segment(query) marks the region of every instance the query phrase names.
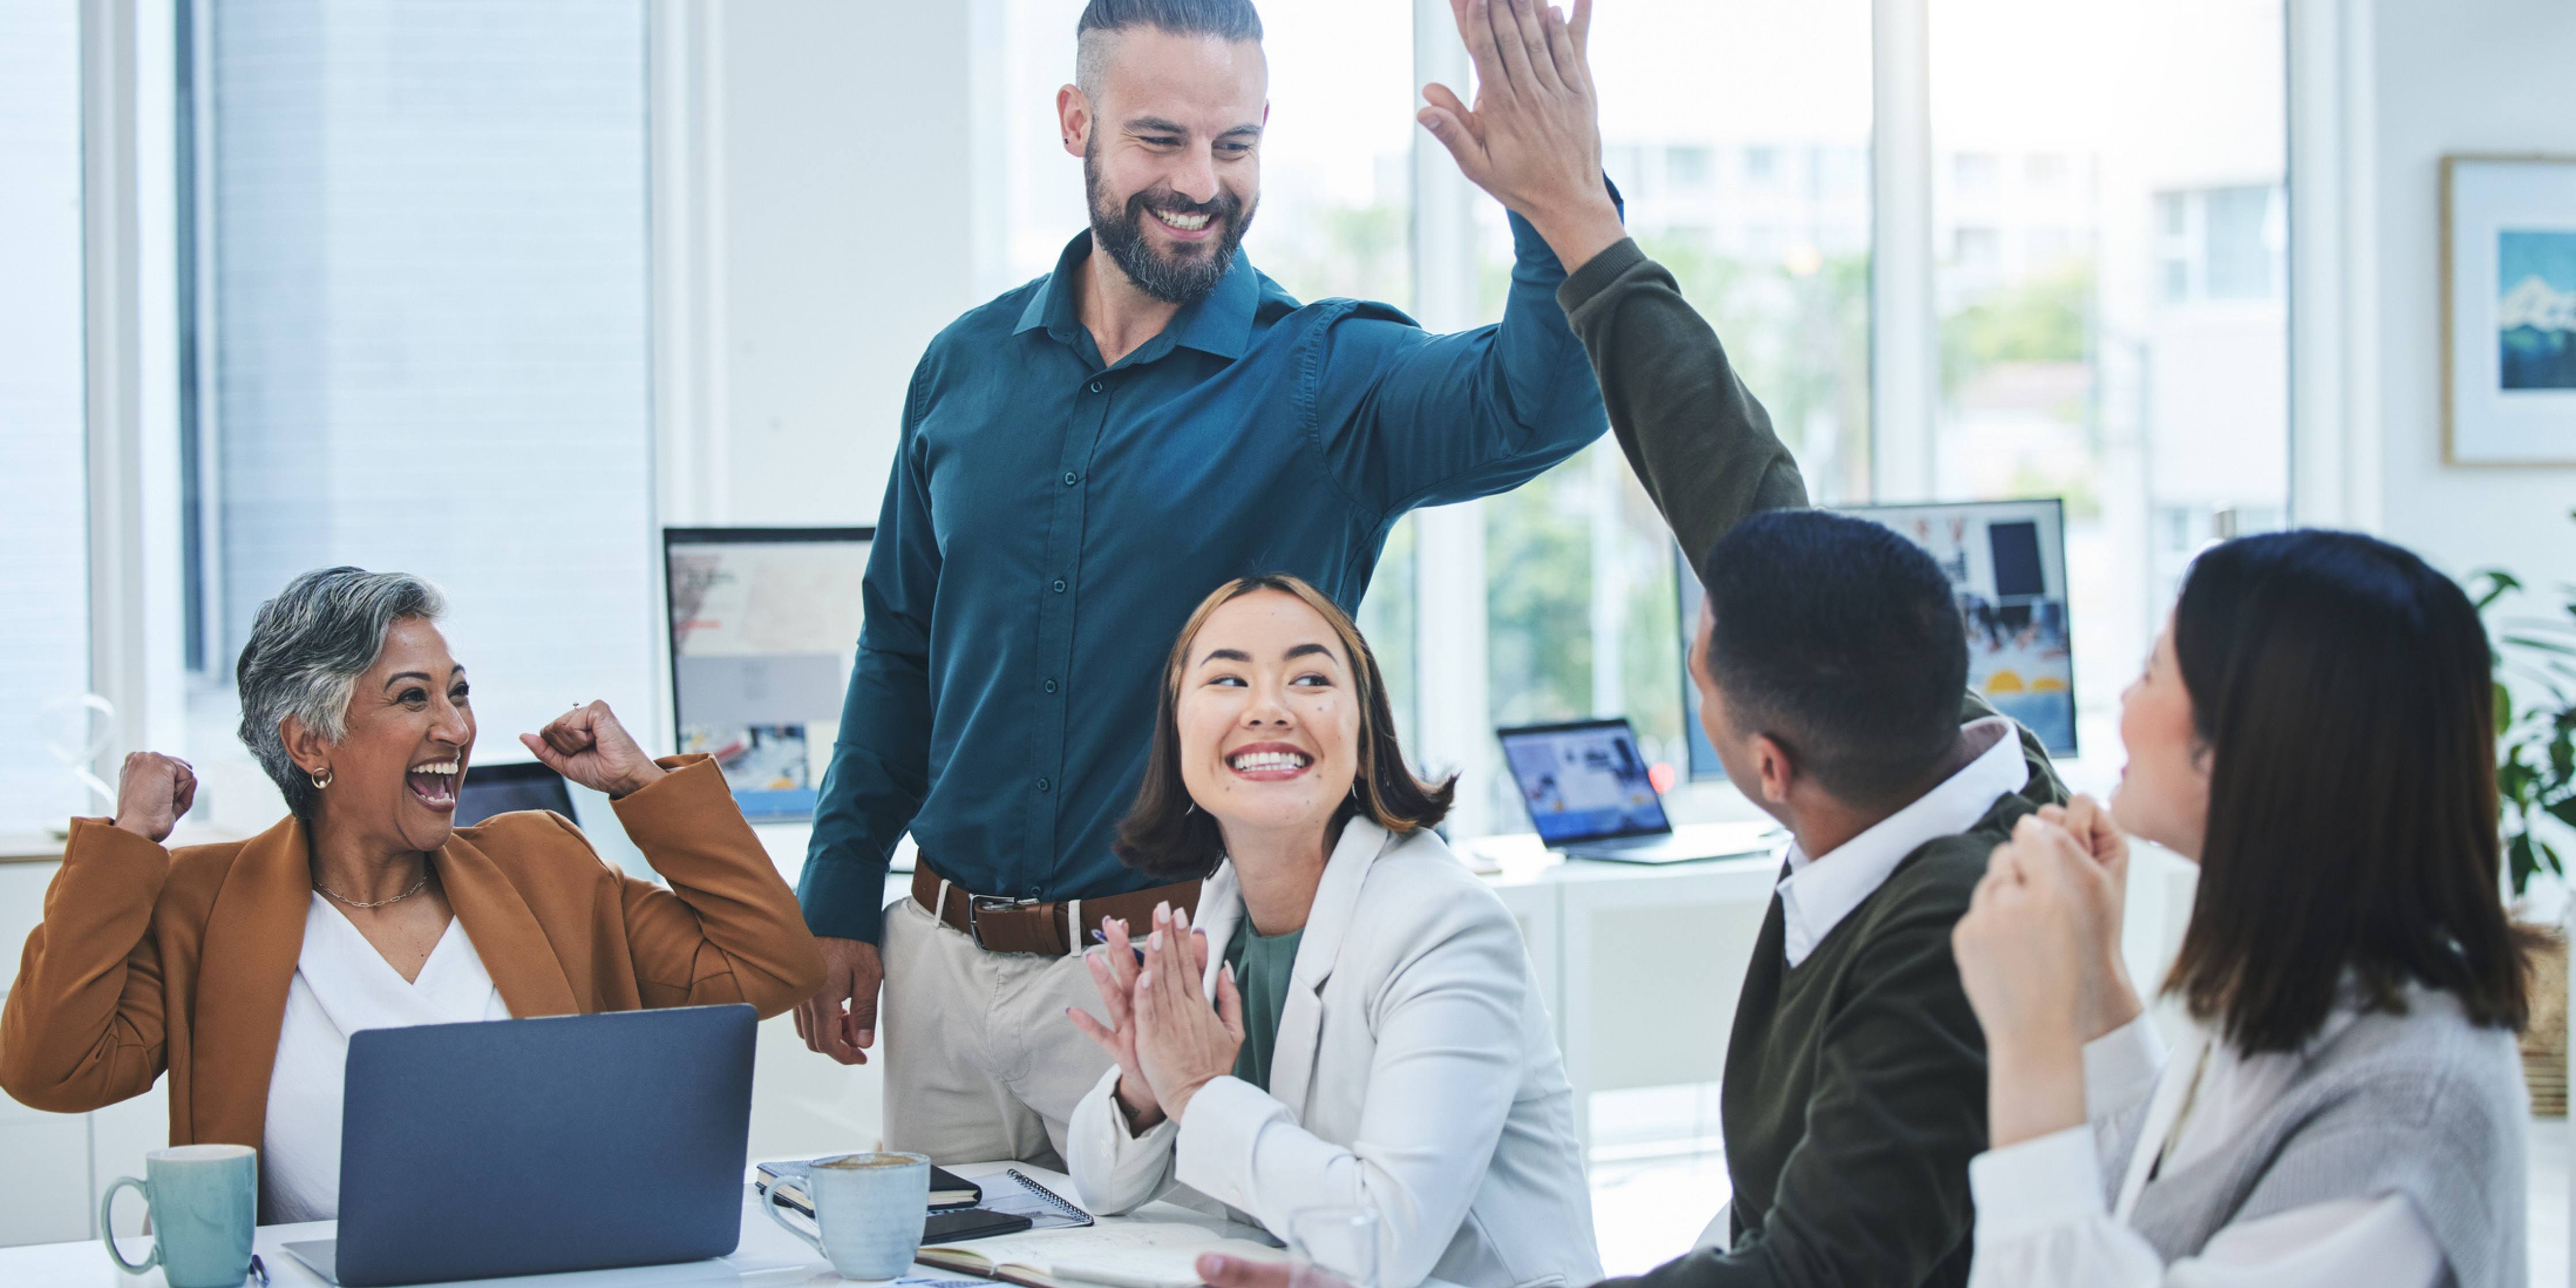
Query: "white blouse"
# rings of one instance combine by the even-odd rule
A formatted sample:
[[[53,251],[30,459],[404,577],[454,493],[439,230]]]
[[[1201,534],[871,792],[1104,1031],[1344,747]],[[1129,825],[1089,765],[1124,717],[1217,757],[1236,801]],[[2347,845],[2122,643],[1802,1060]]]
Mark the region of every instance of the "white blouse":
[[[290,985],[269,1092],[259,1168],[266,1222],[279,1223],[336,1219],[345,1069],[349,1034],[366,1029],[511,1018],[461,921],[452,919],[414,981],[406,981],[339,910],[318,892],[312,894],[297,971]]]
[[[2183,1168],[2242,1135],[2290,1085],[2300,1066],[2299,1056],[2280,1052],[2246,1057],[2197,1027],[2169,1064],[2149,1020],[2143,1016],[2084,1050],[2087,1110],[2091,1123],[1981,1154],[1969,1169],[1977,1222],[1971,1288],[2154,1288],[2350,1288],[2354,1285],[2431,1288],[2445,1281],[2448,1266],[2430,1227],[2407,1197],[2395,1193],[2320,1203],[2224,1227],[2194,1256],[2168,1264],[2128,1222],[2161,1151],[2172,1140],[2164,1168]],[[2111,1119],[2145,1100],[2150,1106],[2115,1200],[2106,1200],[2100,1159],[2116,1134]],[[2315,1041],[2322,1042],[2355,1017],[2339,1007]]]

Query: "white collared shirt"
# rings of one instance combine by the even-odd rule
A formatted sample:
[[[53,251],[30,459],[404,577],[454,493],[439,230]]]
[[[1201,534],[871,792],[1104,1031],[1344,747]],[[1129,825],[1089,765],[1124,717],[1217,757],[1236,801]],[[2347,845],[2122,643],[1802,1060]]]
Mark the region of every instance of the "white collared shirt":
[[[1973,740],[1991,734],[1993,742],[1964,768],[1923,796],[1824,855],[1811,858],[1793,843],[1788,852],[1789,873],[1777,884],[1784,920],[1784,954],[1791,969],[1801,965],[1828,933],[1881,886],[1905,858],[1930,840],[1964,832],[1982,819],[1999,797],[2017,792],[2028,782],[2029,772],[2013,722],[1997,715],[1966,724],[1963,731]]]

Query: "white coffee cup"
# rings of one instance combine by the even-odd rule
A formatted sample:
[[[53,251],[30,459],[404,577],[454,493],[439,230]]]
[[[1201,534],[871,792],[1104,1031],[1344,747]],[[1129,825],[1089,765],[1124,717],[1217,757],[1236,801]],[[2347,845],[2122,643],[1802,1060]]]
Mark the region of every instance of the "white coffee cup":
[[[920,1247],[928,1210],[930,1159],[914,1153],[862,1153],[814,1161],[802,1184],[814,1213],[812,1232],[784,1212],[774,1186],[764,1207],[773,1221],[823,1254],[843,1278],[882,1281],[897,1279],[909,1269]]]

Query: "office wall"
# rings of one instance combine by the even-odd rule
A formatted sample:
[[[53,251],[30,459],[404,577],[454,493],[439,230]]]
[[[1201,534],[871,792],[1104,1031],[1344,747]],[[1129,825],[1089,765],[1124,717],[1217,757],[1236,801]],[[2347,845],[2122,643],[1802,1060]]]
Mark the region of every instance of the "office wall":
[[[2456,575],[2500,564],[2537,583],[2576,582],[2576,467],[2455,467],[2442,464],[2441,288],[2439,278],[2439,159],[2446,151],[2539,152],[2576,156],[2576,79],[2568,70],[2570,51],[2576,51],[2576,5],[2563,0],[2378,0],[2375,10],[2380,382],[2383,453],[2383,533]]]
[[[935,332],[976,300],[978,204],[973,135],[976,42],[970,33],[985,4],[855,5],[828,0],[766,0],[708,10],[718,24],[716,164],[723,206],[719,249],[721,377],[721,513],[671,518],[740,523],[872,523],[877,515],[907,382],[924,347]]]

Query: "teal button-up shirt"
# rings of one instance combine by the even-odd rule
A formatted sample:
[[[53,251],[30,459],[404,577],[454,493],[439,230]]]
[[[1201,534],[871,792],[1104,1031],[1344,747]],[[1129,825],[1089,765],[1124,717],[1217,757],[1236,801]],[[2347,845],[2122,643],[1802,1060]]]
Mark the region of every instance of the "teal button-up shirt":
[[[1139,349],[1107,368],[1077,314],[1073,271],[1092,250],[1088,232],[1071,241],[1052,273],[961,316],[931,343],[912,380],[863,591],[865,623],[798,893],[815,934],[875,941],[880,933],[883,872],[907,827],[938,870],[977,894],[1050,899],[1102,897],[1158,884],[1111,854],[1116,825],[1136,797],[1151,740],[1161,664],[1191,609],[1225,580],[1262,571],[1295,573],[1350,610],[1362,599],[1391,526],[1408,510],[1508,490],[1574,453],[1606,428],[1601,397],[1586,358],[1553,295],[1565,272],[1535,231],[1515,216],[1516,263],[1501,324],[1436,336],[1387,305],[1336,298],[1301,305],[1239,254],[1217,287]]]

